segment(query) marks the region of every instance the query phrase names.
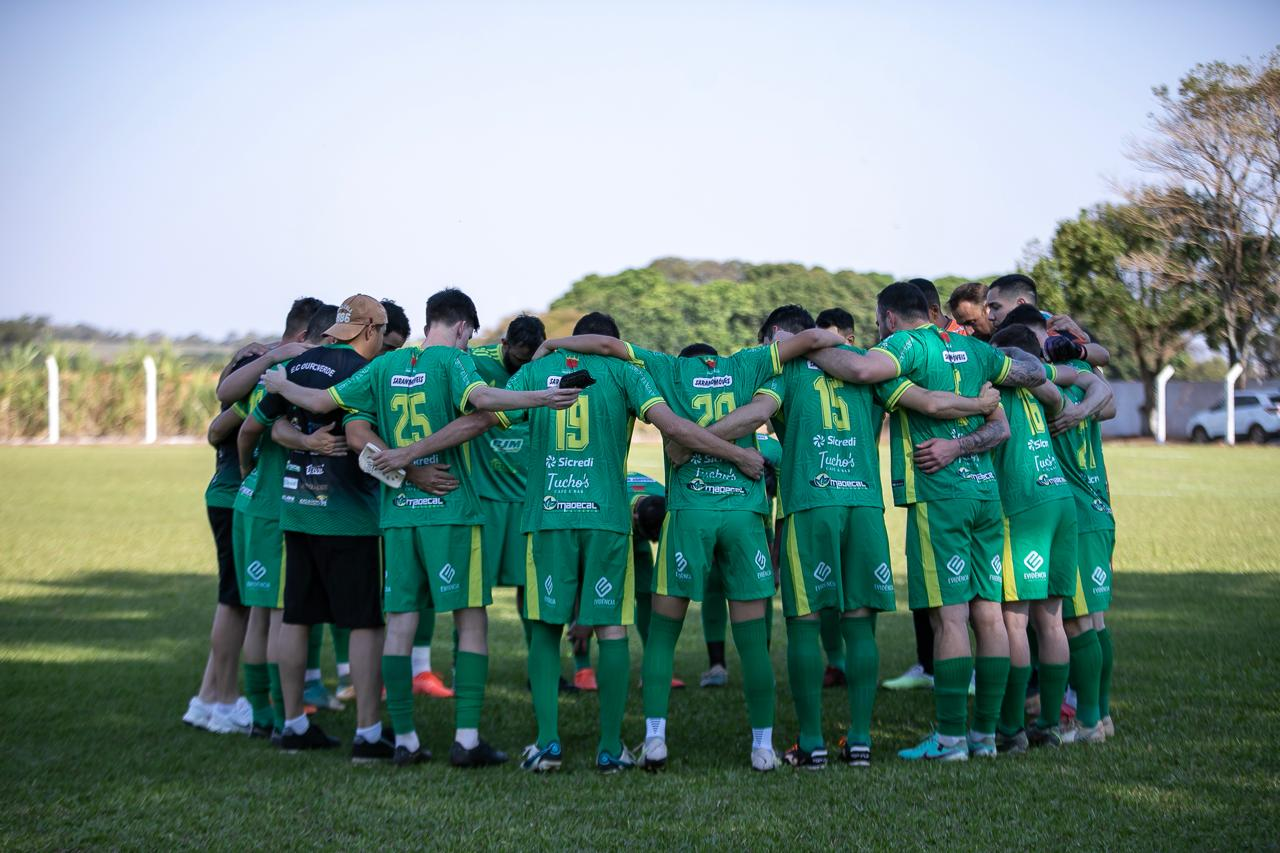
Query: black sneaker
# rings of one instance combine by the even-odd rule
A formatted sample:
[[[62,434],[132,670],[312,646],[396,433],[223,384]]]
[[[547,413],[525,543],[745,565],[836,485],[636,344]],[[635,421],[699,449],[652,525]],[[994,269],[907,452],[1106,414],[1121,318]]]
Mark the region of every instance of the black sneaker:
[[[273,727],[270,731],[269,738],[269,746],[276,748],[281,748],[282,744],[283,735],[281,731]]]
[[[476,746],[470,749],[463,748],[459,742],[455,741],[451,746],[449,760],[451,765],[465,768],[491,766],[508,762],[508,756],[505,752],[496,749],[481,739]]]
[[[272,725],[261,725],[257,723],[252,723],[249,734],[249,738],[266,739],[270,740],[275,733]]]
[[[432,756],[431,752],[423,746],[416,750],[411,752],[407,747],[401,746],[395,746],[392,758],[393,764],[397,767],[405,767],[427,762],[431,760]]]
[[[871,762],[871,749],[869,745],[848,743],[846,738],[842,737],[840,743],[840,755],[841,761],[850,766],[861,767],[869,767]]]
[[[814,771],[823,769],[827,766],[828,756],[827,750],[821,747],[810,752],[804,751],[796,744],[785,752],[783,758],[791,766]]]
[[[558,685],[558,693],[567,695],[579,693],[581,689],[561,676]],[[526,683],[526,687],[531,693],[531,684],[527,678]]]
[[[367,741],[358,735],[354,738],[351,751],[351,760],[353,764],[368,764],[380,761],[392,760],[395,753],[394,743],[386,733],[385,728],[380,738],[374,741]]]
[[[306,731],[300,735],[286,729],[281,740],[281,747],[284,752],[292,753],[304,750],[319,749],[330,749],[338,747],[340,743],[338,739],[328,736],[316,723],[311,723]]]

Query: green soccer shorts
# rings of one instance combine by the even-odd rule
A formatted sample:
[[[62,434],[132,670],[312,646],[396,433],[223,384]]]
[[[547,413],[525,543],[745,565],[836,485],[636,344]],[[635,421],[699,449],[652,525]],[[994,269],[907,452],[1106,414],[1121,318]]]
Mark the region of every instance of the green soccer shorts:
[[[864,608],[891,612],[895,607],[895,593],[888,542],[882,508],[833,506],[808,509],[788,515],[784,520],[781,581],[783,612],[787,618],[807,615],[830,607],[842,612]]]
[[[1069,598],[1076,592],[1076,570],[1078,543],[1078,525],[1074,502],[1070,495],[1029,508],[1004,519],[1004,545],[1002,556],[1004,602],[1044,600],[1050,596]]]
[[[525,582],[525,538],[520,528],[523,505],[519,503],[482,500],[481,503],[485,521],[482,531],[485,585],[491,590],[497,586],[523,586]]]
[[[721,573],[726,599],[748,601],[771,597],[774,590],[774,575],[767,542],[764,515],[747,511],[676,510],[668,513],[663,525],[651,588],[654,593],[698,601],[702,600],[707,576],[714,565]]]
[[[244,606],[282,609],[284,605],[284,575],[283,570],[284,538],[278,518],[263,518],[236,511],[234,519],[233,542],[241,602]]]
[[[909,607],[914,610],[964,603],[979,598],[1000,603],[1003,596],[1001,553],[1003,549],[1003,519],[1000,502],[952,498],[944,501],[915,503],[907,506],[906,554],[907,560]]]
[[[635,599],[635,579],[631,535],[598,529],[537,530],[526,535],[524,616],[528,619],[563,625],[574,621],[581,625],[629,625],[634,623]],[[575,620],[575,601],[578,606]]]
[[[383,530],[385,579],[383,610],[388,613],[415,612],[428,607],[440,612],[490,605],[492,592],[485,582],[481,526],[463,525],[429,525],[418,527],[388,528]]]
[[[1073,592],[1070,597],[1064,599],[1063,618],[1077,618],[1093,613],[1106,612],[1110,606],[1112,594],[1113,554],[1115,539],[1114,530],[1096,530],[1080,534],[1078,539],[1079,545]]]

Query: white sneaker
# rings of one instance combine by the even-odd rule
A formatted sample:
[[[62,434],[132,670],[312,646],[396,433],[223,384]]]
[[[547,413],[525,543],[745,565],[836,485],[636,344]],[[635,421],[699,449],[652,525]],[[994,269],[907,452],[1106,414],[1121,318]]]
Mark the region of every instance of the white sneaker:
[[[206,728],[212,711],[211,706],[205,703],[196,696],[194,696],[190,699],[188,708],[181,720],[186,724],[198,728]]]
[[[211,712],[205,727],[208,731],[218,734],[249,734],[252,722],[251,712],[247,723],[242,723],[237,720],[238,714],[238,706],[233,706],[231,713],[223,713],[214,708]]]
[[[236,725],[244,728],[246,732],[252,727],[253,719],[253,708],[245,696],[239,696],[233,707],[231,718]]]
[[[636,760],[637,766],[651,772],[664,769],[668,757],[667,745],[664,738],[646,738]]]
[[[934,684],[934,677],[926,673],[922,665],[916,663],[901,675],[883,682],[882,686],[890,690],[927,689],[932,689]]]
[[[721,664],[715,664],[702,674],[700,679],[699,686],[703,688],[712,687],[722,687],[727,685],[728,677],[727,668]]]
[[[761,772],[766,772],[774,770],[782,766],[782,761],[771,745],[764,747],[752,749],[751,758],[752,769]]]

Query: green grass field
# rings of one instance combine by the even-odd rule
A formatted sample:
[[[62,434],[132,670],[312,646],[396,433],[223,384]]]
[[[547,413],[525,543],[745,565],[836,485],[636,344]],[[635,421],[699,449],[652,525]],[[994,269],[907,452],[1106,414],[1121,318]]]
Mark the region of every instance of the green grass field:
[[[344,751],[285,756],[258,741],[193,731],[178,722],[203,668],[215,589],[214,555],[200,494],[213,460],[204,447],[0,448],[0,803],[0,848],[501,847],[795,847],[945,845],[954,848],[1274,848],[1280,838],[1280,762],[1276,748],[1280,700],[1275,631],[1280,621],[1280,453],[1275,448],[1118,445],[1107,448],[1118,520],[1115,608],[1109,616],[1117,652],[1113,706],[1119,734],[1107,744],[955,766],[910,766],[892,756],[929,729],[933,698],[926,692],[880,695],[875,730],[877,764],[864,772],[834,765],[818,775],[784,770],[762,777],[746,769],[748,727],[733,652],[730,689],[676,691],[671,705],[671,767],[665,774],[599,778],[593,770],[596,706],[591,694],[562,701],[566,772],[535,779],[511,766],[478,772],[453,771],[442,760],[452,735],[452,703],[418,699],[418,728],[439,758],[422,769],[352,768]],[[491,612],[492,665],[484,720],[485,737],[514,753],[533,738],[534,724],[525,685],[523,644],[511,594],[503,590]],[[882,677],[900,672],[914,656],[909,614],[903,609],[880,620]],[[696,611],[686,622],[675,670],[688,681],[706,667]],[[784,748],[795,733],[781,642],[772,651],[778,680],[777,747]],[[825,694],[824,723],[832,741],[846,722],[843,690]],[[636,639],[626,738],[641,740]],[[355,714],[322,715],[323,726],[349,743]],[[447,618],[437,630],[436,668],[446,670],[451,652]],[[656,472],[656,447],[638,446],[633,465]],[[886,514],[897,553],[901,554],[902,511]],[[331,650],[326,642],[325,672],[333,677]]]

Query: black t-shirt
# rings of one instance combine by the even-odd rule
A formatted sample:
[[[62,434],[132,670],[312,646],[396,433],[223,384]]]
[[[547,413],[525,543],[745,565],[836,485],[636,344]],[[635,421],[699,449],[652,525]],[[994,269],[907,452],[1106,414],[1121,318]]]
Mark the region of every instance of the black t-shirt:
[[[281,529],[319,535],[378,535],[378,481],[359,470],[356,454],[350,452],[342,457],[321,456],[306,451],[292,450],[286,464],[282,486]],[[313,348],[291,360],[285,368],[290,381],[307,388],[329,388],[352,375],[369,362],[346,343]],[[257,405],[267,421],[283,416],[288,418],[305,434],[311,434],[333,423],[333,433],[342,436],[344,411],[340,408],[324,414],[315,414],[293,405],[280,395],[267,393]]]
[[[223,441],[215,445],[215,471],[205,493],[207,506],[232,508],[241,482],[237,444],[237,431],[233,430]],[[248,394],[246,397],[234,403],[222,405],[220,411],[225,412],[227,408],[237,407],[242,417],[247,416]],[[244,356],[234,362],[228,375],[255,360],[256,356]]]

